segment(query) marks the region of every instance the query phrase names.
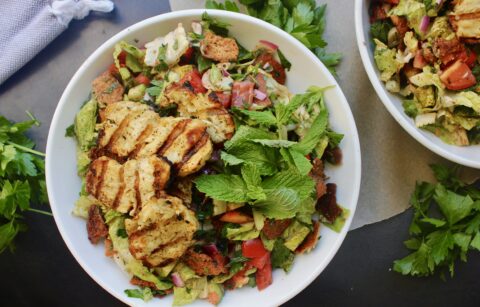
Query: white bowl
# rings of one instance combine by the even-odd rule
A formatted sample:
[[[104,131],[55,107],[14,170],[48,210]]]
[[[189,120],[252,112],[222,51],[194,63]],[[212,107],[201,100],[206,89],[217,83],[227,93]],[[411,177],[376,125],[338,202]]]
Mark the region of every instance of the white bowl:
[[[444,143],[442,140],[431,133],[416,127],[412,118],[408,117],[404,112],[400,96],[392,94],[386,90],[385,85],[379,78],[380,74],[375,64],[373,56],[374,48],[371,38],[369,16],[368,11],[371,0],[355,0],[355,22],[357,41],[362,61],[372,85],[383,103],[387,109],[399,124],[413,137],[423,145],[440,156],[457,163],[474,168],[480,168],[480,145],[476,145],[465,147],[455,146]]]
[[[288,73],[288,87],[294,92],[304,92],[309,85],[336,85],[333,89],[328,90],[325,94],[333,129],[346,135],[341,144],[343,152],[343,164],[338,167],[329,167],[327,171],[332,181],[338,184],[337,198],[340,204],[349,209],[351,213],[341,233],[336,233],[325,227],[321,228],[321,241],[311,254],[298,256],[290,273],[286,274],[279,270],[274,271],[272,285],[263,291],[248,287],[237,291],[228,291],[222,302],[222,306],[278,306],[293,297],[312,282],[328,264],[339,248],[349,228],[356,206],[359,192],[361,172],[360,146],[354,119],[344,95],[335,80],[322,63],[304,46],[285,32],[267,23],[245,15],[230,12],[211,10],[209,14],[227,21],[231,24],[231,34],[248,48],[253,48],[260,39],[267,39],[279,45],[283,53],[292,63],[292,68]],[[191,21],[199,19],[204,10],[188,10],[165,14],[147,19],[122,31],[100,46],[83,64],[74,75],[65,90],[56,109],[51,125],[47,144],[46,175],[50,203],[59,231],[71,252],[82,267],[97,283],[117,298],[127,304],[136,306],[171,305],[172,295],[160,300],[154,299],[147,303],[137,299],[129,298],[124,294],[124,289],[135,288],[129,282],[128,276],[109,258],[105,257],[103,244],[94,246],[87,239],[85,221],[72,215],[71,212],[81,187],[81,182],[76,173],[75,143],[73,139],[65,137],[65,130],[73,121],[74,117],[89,94],[91,81],[108,67],[112,61],[112,54],[115,43],[121,40],[132,41],[137,38],[141,44],[170,31],[180,22],[189,26]],[[197,301],[192,306],[211,306],[205,301]]]

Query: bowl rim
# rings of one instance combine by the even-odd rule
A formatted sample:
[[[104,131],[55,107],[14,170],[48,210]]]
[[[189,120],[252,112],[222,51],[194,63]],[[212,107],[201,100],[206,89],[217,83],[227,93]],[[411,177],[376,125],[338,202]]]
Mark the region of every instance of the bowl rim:
[[[68,235],[65,229],[64,219],[57,210],[53,189],[48,188],[53,186],[53,174],[49,171],[54,163],[52,159],[54,152],[52,137],[56,132],[59,120],[62,115],[60,111],[61,107],[67,103],[68,96],[86,69],[95,62],[99,55],[113,43],[119,41],[128,33],[162,21],[193,16],[201,16],[202,13],[206,12],[213,16],[228,19],[232,18],[245,22],[255,24],[284,37],[289,44],[293,44],[302,49],[305,56],[311,57],[321,67],[321,72],[332,84],[336,85],[339,97],[338,101],[345,109],[352,141],[352,150],[355,163],[351,180],[353,191],[350,214],[341,232],[337,234],[338,238],[325,258],[321,260],[321,265],[316,266],[306,278],[300,281],[288,291],[277,297],[273,305],[277,306],[286,302],[305,289],[325,268],[330,262],[343,242],[352,222],[358,202],[361,180],[361,151],[359,137],[354,118],[346,98],[338,83],[324,65],[311,51],[289,34],[278,28],[264,21],[245,14],[225,11],[206,9],[191,9],[160,14],[140,21],[125,28],[107,40],[101,45],[85,60],[72,77],[64,91],[55,110],[49,130],[46,148],[46,179],[48,195],[51,200],[51,207],[55,222],[64,241],[70,252],[86,273],[99,285],[114,297],[126,304],[131,304],[131,300],[106,283],[101,280],[101,274],[92,269],[87,263],[83,261],[83,256],[76,250],[74,242]]]
[[[465,158],[457,154],[453,153],[433,142],[420,132],[420,128],[418,128],[414,125],[395,108],[394,103],[388,96],[383,84],[377,76],[375,68],[372,61],[370,61],[365,32],[363,28],[362,18],[363,11],[366,7],[367,0],[355,0],[355,26],[357,42],[358,47],[363,65],[370,81],[380,99],[391,115],[411,136],[428,149],[442,157],[462,165],[480,169],[480,160],[477,161]]]

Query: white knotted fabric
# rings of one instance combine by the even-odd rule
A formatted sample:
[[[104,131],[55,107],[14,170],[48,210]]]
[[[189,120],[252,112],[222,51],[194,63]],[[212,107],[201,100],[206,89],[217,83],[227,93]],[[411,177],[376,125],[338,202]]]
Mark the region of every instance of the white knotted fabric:
[[[92,11],[105,13],[110,12],[114,9],[114,5],[112,1],[108,0],[57,0],[53,1],[47,0],[2,0],[0,3],[0,28],[0,85],[14,73],[27,63],[68,27],[68,25],[72,19],[83,19]]]

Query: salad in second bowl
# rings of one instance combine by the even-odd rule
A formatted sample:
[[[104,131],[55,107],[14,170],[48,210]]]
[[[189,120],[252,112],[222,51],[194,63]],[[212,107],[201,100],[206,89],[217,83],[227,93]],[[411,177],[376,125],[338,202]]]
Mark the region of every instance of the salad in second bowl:
[[[305,94],[292,95],[285,85],[288,62],[274,43],[262,40],[254,50],[246,50],[234,38],[228,37],[228,24],[210,17],[205,13],[200,22],[193,22],[188,33],[181,23],[165,36],[156,38],[141,48],[123,41],[115,46],[112,66],[93,81],[91,97],[80,110],[67,134],[76,138],[78,146],[78,173],[84,183],[73,213],[87,220],[88,239],[94,244],[104,241],[106,256],[113,258],[130,276],[132,284],[139,288],[124,290],[128,296],[148,299],[173,293],[175,305],[184,305],[199,299],[207,299],[214,304],[219,304],[225,290],[251,286],[263,290],[272,283],[272,269],[279,268],[289,272],[296,256],[311,251],[318,241],[320,222],[336,230],[340,229],[348,213],[336,203],[336,184],[328,183],[323,163],[339,164],[341,160],[340,142],[343,136],[330,129],[323,94],[328,88],[310,87]]]
[[[374,59],[380,73],[380,78],[385,84],[387,90],[402,96],[404,110],[407,115],[413,118],[417,127],[430,131],[449,144],[464,146],[480,143],[480,56],[480,6],[478,0],[373,0],[370,7],[371,25],[371,34],[375,44]]]

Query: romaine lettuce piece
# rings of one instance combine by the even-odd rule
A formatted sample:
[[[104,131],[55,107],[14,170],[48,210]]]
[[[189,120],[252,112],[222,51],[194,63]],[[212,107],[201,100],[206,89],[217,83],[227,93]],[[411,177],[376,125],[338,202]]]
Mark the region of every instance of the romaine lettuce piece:
[[[115,257],[116,262],[130,274],[135,276],[143,280],[151,282],[160,290],[170,289],[173,285],[168,282],[162,281],[156,276],[146,267],[142,263],[142,262],[134,258],[129,251],[129,243],[128,238],[125,238],[118,235],[118,229],[125,229],[125,218],[121,217],[116,217],[109,224],[109,235],[112,242],[113,248],[116,252]]]
[[[85,104],[80,110],[77,114],[75,118],[74,125],[75,134],[77,138],[78,145],[80,146],[81,150],[86,151],[94,145],[97,138],[97,133],[95,130],[96,126],[97,114],[97,101],[93,98]]]
[[[451,97],[453,101],[454,105],[459,105],[467,107],[473,109],[479,116],[480,114],[480,95],[479,95],[472,91],[466,91],[464,92],[459,92],[456,94],[451,96]]]
[[[442,38],[447,40],[451,40],[455,37],[455,33],[454,32],[450,26],[447,16],[442,16],[440,17],[436,17],[426,37],[430,39],[434,40],[438,38]]]
[[[80,197],[75,203],[75,205],[73,211],[72,210],[73,215],[86,219],[88,218],[88,211],[91,205],[99,204],[98,203],[95,198],[94,198],[90,196],[80,196]]]
[[[227,227],[226,232],[226,237],[231,240],[238,240],[243,241],[256,238],[258,237],[260,233],[255,227],[254,221],[249,223],[242,224],[239,228],[233,228]]]
[[[310,232],[310,229],[296,220],[283,232],[282,236],[285,240],[284,244],[286,247],[292,251],[295,251],[297,247],[301,244]]]
[[[393,75],[397,73],[397,71],[405,64],[399,63],[396,59],[396,49],[392,48],[392,49],[389,48],[379,40],[375,39],[374,41],[376,45],[374,53],[374,59],[378,68],[381,73],[380,79],[385,82],[392,78]]]

